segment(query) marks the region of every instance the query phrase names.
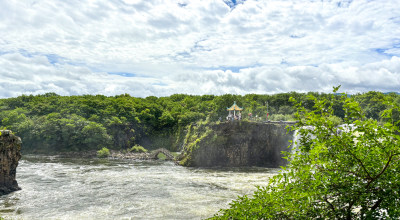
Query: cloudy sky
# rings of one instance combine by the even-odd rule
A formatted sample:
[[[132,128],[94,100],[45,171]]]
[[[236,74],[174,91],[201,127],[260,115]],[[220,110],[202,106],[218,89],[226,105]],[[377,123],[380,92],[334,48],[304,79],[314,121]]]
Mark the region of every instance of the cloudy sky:
[[[354,93],[375,90],[384,92],[391,91],[400,92],[400,4],[398,0],[331,0],[108,0],[0,0],[0,98],[13,97],[23,94],[42,94],[50,91],[62,95],[96,94],[113,95],[127,93],[137,97],[156,96],[166,96],[177,93],[194,94],[245,94],[249,93],[268,94],[293,91],[304,92],[310,91],[331,92],[333,86],[342,85],[342,92]]]

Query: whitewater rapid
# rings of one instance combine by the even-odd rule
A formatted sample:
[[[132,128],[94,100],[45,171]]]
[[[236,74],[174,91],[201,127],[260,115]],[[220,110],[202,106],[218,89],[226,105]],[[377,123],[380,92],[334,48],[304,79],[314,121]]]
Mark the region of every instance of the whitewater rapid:
[[[134,161],[90,159],[65,159],[56,157],[40,156],[25,156],[20,162],[17,171],[17,181],[22,190],[0,197],[0,215],[14,219],[200,219],[210,217],[221,208],[227,208],[229,202],[243,194],[250,194],[256,189],[256,185],[265,186],[271,176],[276,174],[279,170],[263,168],[197,169],[178,166],[171,162],[161,161]]]

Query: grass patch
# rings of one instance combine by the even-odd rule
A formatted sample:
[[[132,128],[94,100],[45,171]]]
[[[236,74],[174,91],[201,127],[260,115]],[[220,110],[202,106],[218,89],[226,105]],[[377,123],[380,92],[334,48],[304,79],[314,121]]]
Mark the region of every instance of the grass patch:
[[[165,160],[167,158],[165,154],[163,153],[159,153],[157,156],[158,159],[161,160]]]

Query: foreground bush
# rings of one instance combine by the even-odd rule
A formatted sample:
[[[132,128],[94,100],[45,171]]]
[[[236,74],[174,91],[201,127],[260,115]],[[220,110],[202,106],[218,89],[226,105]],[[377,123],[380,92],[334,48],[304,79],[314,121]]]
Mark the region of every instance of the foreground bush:
[[[383,112],[382,117],[387,119],[385,124],[380,124],[375,120],[367,119],[356,101],[343,95],[341,101],[345,113],[344,122],[347,126],[337,126],[333,120],[328,120],[333,114],[332,101],[333,97],[319,100],[312,96],[309,98],[315,101],[314,110],[309,112],[299,103],[295,102],[298,109],[296,115],[298,122],[295,127],[300,137],[296,144],[297,148],[287,155],[289,165],[283,168],[280,174],[273,177],[267,187],[259,188],[252,197],[244,196],[231,203],[230,208],[219,212],[213,219],[400,219],[400,158],[400,136],[399,121],[393,120],[392,112],[397,112],[400,107],[388,101],[383,103],[389,107]]]
[[[101,158],[105,158],[109,156],[110,154],[110,152],[108,148],[104,147],[103,147],[101,150],[97,151],[97,157]]]

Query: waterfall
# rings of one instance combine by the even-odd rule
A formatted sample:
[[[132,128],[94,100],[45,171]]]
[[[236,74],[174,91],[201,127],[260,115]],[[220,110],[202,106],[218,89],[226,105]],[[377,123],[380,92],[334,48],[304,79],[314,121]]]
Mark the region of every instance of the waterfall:
[[[296,152],[297,150],[298,152],[298,147],[300,139],[300,136],[298,128],[297,131],[296,129],[293,135],[292,146],[292,154]]]
[[[312,130],[316,127],[312,126],[304,126],[299,129],[295,130],[293,137],[292,144],[292,148],[291,153],[292,155],[297,152],[299,151],[300,142],[302,137],[301,133],[299,131],[303,129]],[[344,132],[351,132],[353,131],[358,127],[353,124],[343,124],[337,126],[336,134],[331,134],[334,135],[339,135],[343,133]],[[316,136],[312,134],[308,134],[308,137],[311,139],[315,139]]]

